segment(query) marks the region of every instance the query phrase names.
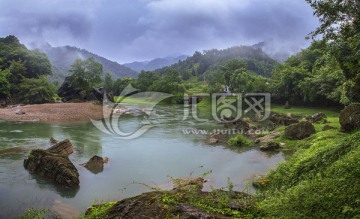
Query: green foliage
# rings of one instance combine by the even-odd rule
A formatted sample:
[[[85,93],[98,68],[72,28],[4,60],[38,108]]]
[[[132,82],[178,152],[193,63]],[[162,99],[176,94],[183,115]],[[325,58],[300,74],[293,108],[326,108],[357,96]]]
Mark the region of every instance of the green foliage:
[[[25,103],[35,104],[51,102],[54,102],[54,98],[56,97],[55,88],[53,85],[51,85],[45,77],[41,77],[37,79],[35,78],[25,78],[19,85],[19,95],[21,96],[21,100]]]
[[[267,217],[282,218],[350,218],[358,216],[360,212],[359,202],[360,184],[358,177],[360,173],[360,166],[358,165],[360,154],[360,132],[356,132],[350,135],[342,134],[334,130],[324,132],[320,132],[311,137],[310,147],[299,149],[293,157],[273,171],[266,177],[267,183],[265,190],[258,193],[257,195],[260,200],[258,204],[261,210]]]
[[[10,96],[10,84],[7,78],[7,77],[9,74],[9,70],[0,70],[0,99],[5,99],[9,94]]]
[[[46,209],[41,209],[39,210],[34,208],[30,208],[22,215],[15,218],[18,219],[44,219],[48,218],[45,214],[49,211]]]
[[[102,70],[102,66],[100,63],[96,62],[94,58],[91,57],[86,60],[76,59],[75,62],[71,65],[71,69],[69,70],[72,74],[70,77],[70,85],[75,88],[79,90],[86,91],[84,92],[90,93],[93,87],[95,87],[101,83]]]
[[[117,79],[117,80],[113,82],[112,93],[115,95],[120,95],[121,93],[125,88],[127,86],[136,80],[133,78],[121,78]]]
[[[49,61],[45,55],[37,50],[33,51],[28,50],[24,45],[20,44],[19,40],[14,36],[8,36],[4,38],[0,38],[0,99],[5,99],[11,102],[16,102],[20,100],[24,100],[24,102],[33,102],[33,100],[23,98],[35,98],[37,102],[42,102],[47,100],[47,96],[44,97],[44,92],[39,93],[37,97],[36,91],[32,92],[32,94],[25,97],[23,89],[29,89],[29,79],[34,79],[35,82],[37,79],[51,74],[51,66]],[[50,88],[50,92],[54,92]]]
[[[111,74],[107,73],[105,76],[104,83],[104,88],[106,92],[110,93],[112,92],[113,84],[115,82],[113,82]]]
[[[220,69],[220,67],[224,65],[229,61],[235,59],[239,59],[243,60],[248,70],[265,77],[269,77],[273,68],[277,62],[268,56],[260,49],[255,48],[250,46],[237,46],[222,50],[212,49],[214,50],[207,50],[202,53],[196,51],[193,56],[188,58],[185,60],[171,66],[156,70],[155,72],[160,74],[164,74],[169,68],[173,68],[177,70],[180,74],[183,80],[187,80],[193,76],[197,76],[203,79],[202,76],[212,71]]]
[[[156,74],[152,72],[147,71],[142,71],[138,76],[135,85],[136,89],[137,88],[141,91],[148,91],[148,90],[151,86],[153,84],[159,79],[159,76]]]
[[[228,144],[231,146],[244,147],[252,145],[252,142],[242,135],[236,135],[236,136],[230,139],[229,138]]]
[[[94,205],[90,207],[87,211],[88,211],[88,214],[84,216],[80,217],[80,219],[94,219],[105,218],[106,213],[110,208],[116,204],[116,202],[109,202],[99,203],[99,201],[95,200],[93,204],[95,204]]]
[[[338,62],[343,73],[346,79],[346,86],[345,84],[346,96],[353,102],[360,102],[360,77],[360,64],[359,59],[360,43],[360,16],[359,11],[360,3],[356,0],[347,0],[329,1],[307,0],[308,3],[312,6],[315,11],[314,14],[319,17],[320,25],[315,31],[311,33],[312,38],[318,35],[322,35],[326,41],[330,42],[332,46],[331,49],[332,53]]]
[[[289,57],[284,64],[281,64],[276,67],[272,74],[271,89],[275,100],[283,102],[288,101],[292,104],[300,104],[333,105],[346,104],[350,101],[345,96],[345,78],[339,64],[329,52],[330,46],[324,41],[314,41],[310,47],[293,56]]]

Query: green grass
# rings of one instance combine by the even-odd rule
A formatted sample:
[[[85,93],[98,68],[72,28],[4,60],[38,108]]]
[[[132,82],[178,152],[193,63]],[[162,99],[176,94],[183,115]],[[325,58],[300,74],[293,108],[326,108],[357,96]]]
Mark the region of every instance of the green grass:
[[[359,218],[360,212],[360,135],[360,131],[350,134],[345,134],[335,130],[330,130],[325,132],[320,132],[305,140],[307,147],[300,147],[290,160],[279,165],[277,169],[270,172],[266,177],[267,183],[265,187],[256,194],[259,199],[258,205],[263,214],[268,218]]]
[[[338,117],[339,115],[339,109],[326,108],[312,107],[307,107],[293,106],[289,109],[285,109],[284,107],[280,105],[272,104],[271,107],[271,111],[277,113],[287,114],[290,113],[293,115],[303,115],[308,116],[321,112],[325,114],[329,117]]]

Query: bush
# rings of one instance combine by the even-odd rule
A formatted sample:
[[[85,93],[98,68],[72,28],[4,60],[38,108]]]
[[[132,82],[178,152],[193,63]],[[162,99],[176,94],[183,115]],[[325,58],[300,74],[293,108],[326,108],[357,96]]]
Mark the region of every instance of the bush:
[[[253,143],[252,142],[242,135],[238,135],[234,137],[230,139],[229,138],[228,144],[231,146],[249,146]]]
[[[54,102],[55,92],[55,87],[49,83],[45,77],[41,77],[37,79],[33,78],[26,78],[20,83],[19,88],[20,99],[25,103],[35,104],[51,102]]]

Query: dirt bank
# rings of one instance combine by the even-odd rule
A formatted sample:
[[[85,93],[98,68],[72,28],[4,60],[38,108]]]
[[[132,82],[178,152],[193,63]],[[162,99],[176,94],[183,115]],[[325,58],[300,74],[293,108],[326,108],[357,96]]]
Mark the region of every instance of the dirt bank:
[[[90,119],[102,119],[103,115],[102,106],[91,102],[87,102],[85,103],[64,103],[42,104],[27,105],[23,106],[18,106],[10,108],[4,108],[0,109],[0,120],[10,121],[41,122],[69,122],[90,121]],[[18,114],[19,110],[25,114]]]

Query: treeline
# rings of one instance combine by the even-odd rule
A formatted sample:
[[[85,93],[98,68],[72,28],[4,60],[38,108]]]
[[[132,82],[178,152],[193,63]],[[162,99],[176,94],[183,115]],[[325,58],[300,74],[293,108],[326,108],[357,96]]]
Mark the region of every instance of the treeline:
[[[56,97],[55,88],[48,81],[46,77],[51,74],[51,65],[45,54],[42,53],[37,50],[31,51],[27,49],[24,45],[20,44],[19,40],[14,36],[8,36],[4,38],[0,38],[0,105],[4,105],[21,102],[24,103],[34,103],[53,102]]]
[[[314,41],[309,48],[302,50],[301,52],[290,57],[284,63],[277,66],[272,73],[271,82],[271,91],[273,100],[283,104],[288,100],[291,104],[300,105],[309,105],[326,106],[345,105],[349,103],[350,101],[346,94],[346,79],[340,65],[336,59],[331,53],[330,45],[324,40],[319,41]]]

